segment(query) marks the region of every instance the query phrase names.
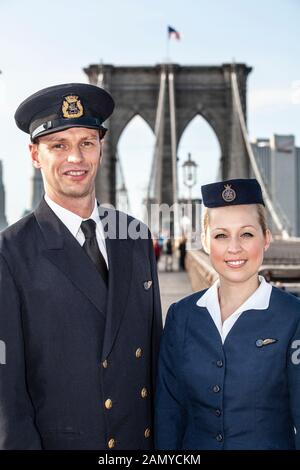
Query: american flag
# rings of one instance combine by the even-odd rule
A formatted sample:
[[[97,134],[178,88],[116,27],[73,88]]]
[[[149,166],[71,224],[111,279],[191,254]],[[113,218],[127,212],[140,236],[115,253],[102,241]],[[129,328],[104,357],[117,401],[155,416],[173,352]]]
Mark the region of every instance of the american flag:
[[[180,34],[177,30],[170,26],[168,26],[168,36],[170,40],[170,38],[174,38],[178,40],[180,40],[181,39]]]

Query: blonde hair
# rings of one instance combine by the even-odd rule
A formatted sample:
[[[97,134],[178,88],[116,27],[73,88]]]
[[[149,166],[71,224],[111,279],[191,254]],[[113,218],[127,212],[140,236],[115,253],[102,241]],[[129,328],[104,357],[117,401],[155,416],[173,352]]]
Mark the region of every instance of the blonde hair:
[[[267,214],[266,209],[264,205],[258,203],[254,205],[256,205],[259,223],[262,229],[263,234],[266,235],[267,229],[268,231]],[[209,226],[209,208],[205,207],[203,207],[202,216],[202,238],[204,246],[204,249],[207,242],[207,233]]]

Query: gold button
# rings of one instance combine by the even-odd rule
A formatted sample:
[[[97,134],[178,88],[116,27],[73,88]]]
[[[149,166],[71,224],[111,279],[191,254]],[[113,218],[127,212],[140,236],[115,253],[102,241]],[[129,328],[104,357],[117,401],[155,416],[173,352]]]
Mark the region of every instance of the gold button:
[[[107,399],[105,402],[105,408],[107,409],[111,409],[113,405],[112,406],[112,401],[111,399]]]
[[[115,447],[116,442],[114,438],[111,438],[108,442],[108,448],[111,449]]]
[[[107,368],[108,364],[106,358],[102,363],[103,368]]]
[[[140,348],[138,348],[135,353],[136,358],[141,358],[142,354],[142,349]]]
[[[146,388],[142,388],[141,392],[141,396],[142,398],[146,398],[148,396],[148,392]]]
[[[150,428],[146,428],[145,433],[144,431],[144,436],[145,438],[149,438],[151,434]]]

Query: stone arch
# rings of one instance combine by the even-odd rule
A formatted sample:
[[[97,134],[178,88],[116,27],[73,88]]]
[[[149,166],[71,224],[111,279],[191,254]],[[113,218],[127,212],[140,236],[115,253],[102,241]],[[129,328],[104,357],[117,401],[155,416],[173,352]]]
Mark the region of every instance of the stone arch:
[[[183,182],[182,164],[186,161],[189,152],[191,153],[193,161],[195,161],[198,166],[197,186],[193,189],[194,197],[200,197],[200,185],[212,181],[219,176],[221,156],[222,153],[221,144],[215,130],[201,113],[197,112],[190,120],[186,122],[183,128],[178,141],[178,149],[177,153],[178,161],[178,193],[180,197],[184,197],[188,194]],[[203,156],[207,157],[207,153],[203,153],[203,145],[201,145],[203,133],[205,134],[205,143],[208,144],[208,148],[209,156],[214,156],[213,165],[214,172],[210,171],[212,163],[211,159],[203,159]],[[189,142],[187,138],[187,133],[189,133],[189,137],[191,137],[190,132],[191,128],[193,129],[192,134],[192,138]],[[195,125],[201,136],[195,135]],[[202,178],[205,173],[206,179]],[[195,143],[197,140],[197,147],[195,147]],[[188,141],[189,143],[187,148]]]
[[[188,113],[184,120],[181,121],[181,125],[178,131],[178,147],[184,133],[187,128],[194,120],[198,116],[202,117],[211,128],[212,129],[217,140],[220,148],[220,158],[226,151],[226,146],[224,140],[222,137],[222,133],[216,121],[211,113],[207,110],[192,110]]]
[[[137,113],[127,122],[118,139],[117,150],[119,162],[121,166],[128,194],[130,205],[126,211],[138,218],[142,218],[141,205],[142,201],[146,199],[149,174],[151,170],[152,159],[155,140],[154,134],[149,124],[141,115]],[[120,171],[118,171],[116,181],[116,192],[120,184]]]

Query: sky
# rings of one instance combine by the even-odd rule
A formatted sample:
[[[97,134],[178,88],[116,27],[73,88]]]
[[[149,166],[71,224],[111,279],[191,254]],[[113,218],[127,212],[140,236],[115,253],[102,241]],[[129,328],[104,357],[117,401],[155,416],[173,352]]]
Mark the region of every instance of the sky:
[[[299,30],[300,10],[300,0],[184,0],[84,0],[54,0],[41,2],[36,0],[0,0],[0,118],[1,140],[0,159],[3,163],[4,181],[6,192],[6,212],[9,223],[15,222],[30,205],[32,168],[28,150],[28,136],[20,131],[14,123],[14,112],[20,102],[32,93],[47,86],[70,82],[89,82],[82,68],[100,62],[116,65],[153,65],[166,61],[167,26],[171,25],[182,34],[181,41],[172,40],[170,44],[170,54],[172,62],[182,65],[219,65],[233,61],[245,63],[253,68],[248,80],[248,128],[250,138],[270,137],[274,134],[295,134],[296,144],[300,147],[300,34]],[[118,152],[123,168],[132,206],[137,206],[147,185],[154,143],[154,138],[149,128],[140,118],[135,118],[121,136]],[[179,144],[178,154],[180,168],[190,151],[198,166],[198,179],[192,195],[199,196],[200,185],[215,178],[219,157],[219,147],[213,131],[202,118],[198,118],[188,127]],[[181,183],[180,192],[186,196],[185,189]],[[137,168],[144,168],[143,174],[137,172]]]

